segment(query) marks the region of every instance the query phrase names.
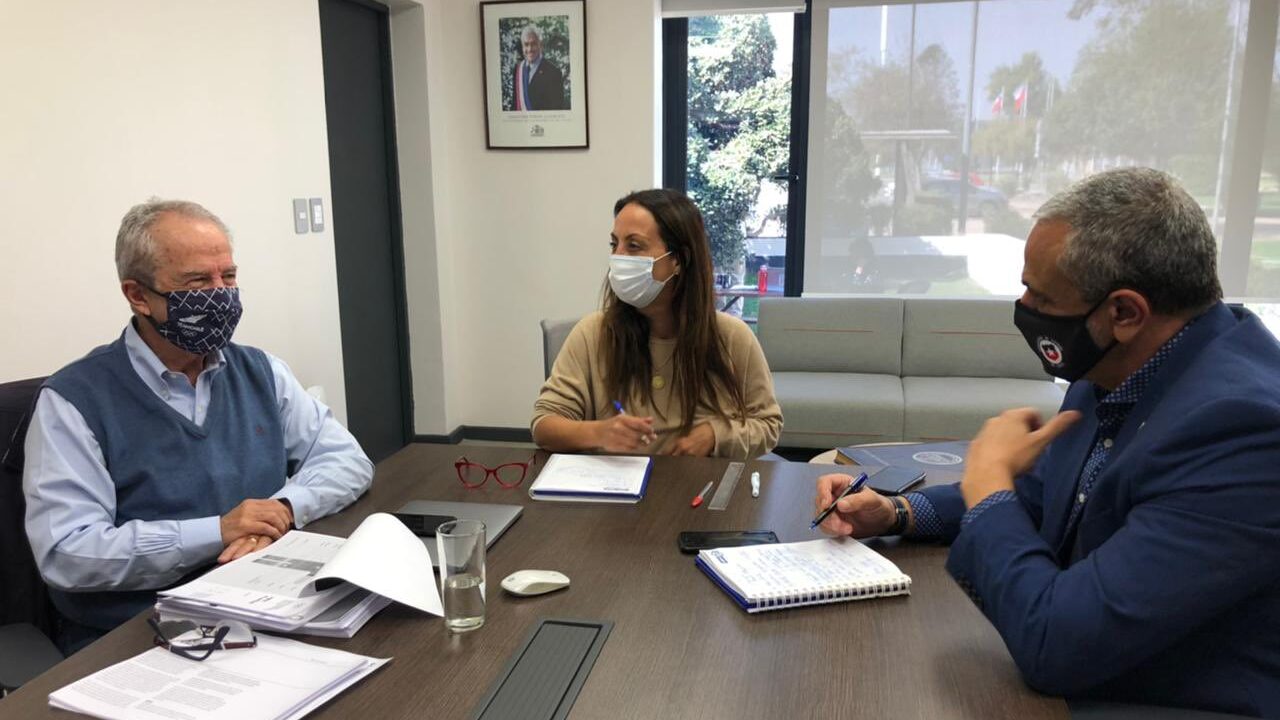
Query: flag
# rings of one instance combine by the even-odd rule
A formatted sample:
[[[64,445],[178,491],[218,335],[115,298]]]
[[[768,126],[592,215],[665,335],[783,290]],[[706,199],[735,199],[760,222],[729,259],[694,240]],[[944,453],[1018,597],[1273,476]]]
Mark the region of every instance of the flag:
[[[1026,104],[1028,93],[1028,87],[1025,82],[1016,89],[1013,97],[1015,106],[1015,113],[1024,117],[1026,116]]]
[[[1003,112],[1003,102],[1004,88],[1002,87],[999,93],[992,103],[991,112],[993,116],[1000,116]]]

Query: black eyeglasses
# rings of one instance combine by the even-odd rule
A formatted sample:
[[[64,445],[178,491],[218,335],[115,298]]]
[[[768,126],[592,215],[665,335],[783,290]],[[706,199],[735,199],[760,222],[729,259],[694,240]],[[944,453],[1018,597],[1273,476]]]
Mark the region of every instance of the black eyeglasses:
[[[493,468],[470,461],[464,456],[457,459],[455,465],[460,482],[469,489],[479,489],[491,475],[500,486],[509,489],[519,486],[523,481],[530,466],[537,460],[536,452],[527,462],[517,462],[505,463]]]
[[[182,657],[196,661],[204,661],[216,650],[247,648],[256,647],[257,641],[252,629],[241,621],[223,620],[214,625],[202,625],[190,620],[159,621],[154,618],[149,618],[148,623],[155,633],[155,643]]]

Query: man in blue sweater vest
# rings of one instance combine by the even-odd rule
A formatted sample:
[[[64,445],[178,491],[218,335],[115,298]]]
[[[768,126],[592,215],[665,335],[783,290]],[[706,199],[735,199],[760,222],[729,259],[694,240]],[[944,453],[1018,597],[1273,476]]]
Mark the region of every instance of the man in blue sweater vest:
[[[1280,717],[1280,435],[1280,345],[1252,313],[1223,304],[1216,269],[1216,243],[1202,208],[1169,176],[1149,169],[1125,169],[1096,174],[1051,199],[1040,210],[1026,245],[1022,280],[1027,289],[1014,308],[1014,322],[1050,374],[1071,382],[1060,413],[1045,422],[1030,408],[1011,410],[987,422],[971,445],[962,482],[892,499],[861,491],[842,501],[823,529],[857,537],[893,534],[951,542],[947,569],[1000,633],[1028,684],[1046,693]],[[846,475],[821,477],[815,502],[823,508],[850,481]]]
[[[216,561],[225,562],[263,548],[284,533],[345,507],[369,488],[374,467],[356,441],[323,404],[307,394],[283,362],[258,349],[229,342],[242,312],[228,230],[221,220],[195,202],[153,200],[132,208],[124,217],[116,241],[117,271],[133,316],[119,338],[63,368],[46,381],[36,403],[25,446],[26,529],[38,565],[63,620],[58,644],[69,654],[153,604],[155,592]]]

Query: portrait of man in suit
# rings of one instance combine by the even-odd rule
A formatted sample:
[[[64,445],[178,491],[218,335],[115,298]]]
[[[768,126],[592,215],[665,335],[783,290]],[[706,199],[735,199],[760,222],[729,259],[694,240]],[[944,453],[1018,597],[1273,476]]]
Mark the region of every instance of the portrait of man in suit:
[[[510,96],[504,98],[504,110],[519,112],[569,109],[570,105],[562,71],[543,52],[544,45],[541,31],[531,24],[524,26],[520,34],[520,58],[514,65]]]

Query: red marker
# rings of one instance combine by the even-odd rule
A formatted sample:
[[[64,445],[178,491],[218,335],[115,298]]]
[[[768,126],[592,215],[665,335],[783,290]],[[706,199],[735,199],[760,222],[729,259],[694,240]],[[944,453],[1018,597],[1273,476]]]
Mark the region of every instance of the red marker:
[[[698,508],[703,502],[705,496],[714,484],[714,480],[708,483],[699,494],[692,500],[691,505],[692,508]]]

